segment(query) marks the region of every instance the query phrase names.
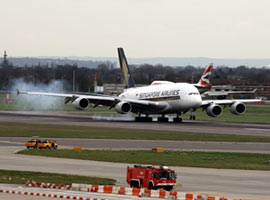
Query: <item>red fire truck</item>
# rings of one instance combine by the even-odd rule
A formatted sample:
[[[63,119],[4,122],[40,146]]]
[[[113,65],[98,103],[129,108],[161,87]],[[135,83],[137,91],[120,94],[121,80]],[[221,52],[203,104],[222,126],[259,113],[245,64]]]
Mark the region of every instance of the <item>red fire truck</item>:
[[[152,166],[148,166],[134,165],[134,167],[128,167],[127,170],[127,177],[126,179],[128,184],[132,187],[138,188],[145,187],[149,189],[152,189],[163,188],[166,190],[170,191],[176,183],[176,175],[174,171],[175,170],[171,170],[167,167],[162,165],[158,168]]]

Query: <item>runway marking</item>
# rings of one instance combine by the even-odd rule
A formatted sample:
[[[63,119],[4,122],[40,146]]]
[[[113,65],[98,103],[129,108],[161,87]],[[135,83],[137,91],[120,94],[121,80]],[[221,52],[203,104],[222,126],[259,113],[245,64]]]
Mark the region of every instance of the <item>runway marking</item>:
[[[268,131],[270,134],[270,129],[256,128],[244,128],[247,130],[262,131]]]
[[[0,141],[0,143],[13,144],[24,144],[24,142],[20,142],[6,141]]]

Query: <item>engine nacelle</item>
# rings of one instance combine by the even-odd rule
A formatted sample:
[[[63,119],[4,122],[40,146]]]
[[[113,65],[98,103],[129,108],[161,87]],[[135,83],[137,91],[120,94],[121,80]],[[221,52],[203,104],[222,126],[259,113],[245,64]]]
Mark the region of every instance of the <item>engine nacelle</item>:
[[[88,108],[89,107],[89,103],[88,99],[84,98],[79,98],[75,99],[72,103],[72,106],[77,109],[80,110],[84,110]]]
[[[232,114],[239,115],[243,114],[246,110],[246,108],[245,104],[244,104],[240,102],[235,102],[235,103],[231,105],[230,110]]]
[[[215,117],[217,117],[221,115],[222,114],[222,110],[221,106],[220,106],[216,104],[212,104],[206,108],[206,112],[208,116]]]
[[[119,102],[117,105],[116,103],[115,110],[115,111],[121,114],[125,114],[130,112],[132,108],[131,104],[128,102],[123,101]]]

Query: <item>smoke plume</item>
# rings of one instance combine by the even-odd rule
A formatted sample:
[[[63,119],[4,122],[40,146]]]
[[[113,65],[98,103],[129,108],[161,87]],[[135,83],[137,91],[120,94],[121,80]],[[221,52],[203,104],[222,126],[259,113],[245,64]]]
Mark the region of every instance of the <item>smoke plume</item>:
[[[63,109],[63,107],[64,99],[59,97],[54,97],[38,96],[32,95],[20,94],[19,96],[15,97],[14,98],[15,105],[17,110],[33,110],[37,111],[44,110],[59,110]],[[12,86],[11,91],[15,91],[14,92],[18,89],[19,91],[38,92],[60,93],[64,93],[65,92],[63,88],[64,84],[64,82],[63,81],[55,80],[52,81],[48,84],[44,84],[40,83],[36,84],[30,82],[30,83],[26,82],[22,79],[17,79],[12,81]]]

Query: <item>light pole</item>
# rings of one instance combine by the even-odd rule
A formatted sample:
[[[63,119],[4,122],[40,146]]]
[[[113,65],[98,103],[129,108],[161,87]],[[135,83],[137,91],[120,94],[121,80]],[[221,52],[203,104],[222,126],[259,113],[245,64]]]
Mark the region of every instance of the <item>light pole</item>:
[[[73,70],[73,92],[75,92],[75,70]]]

